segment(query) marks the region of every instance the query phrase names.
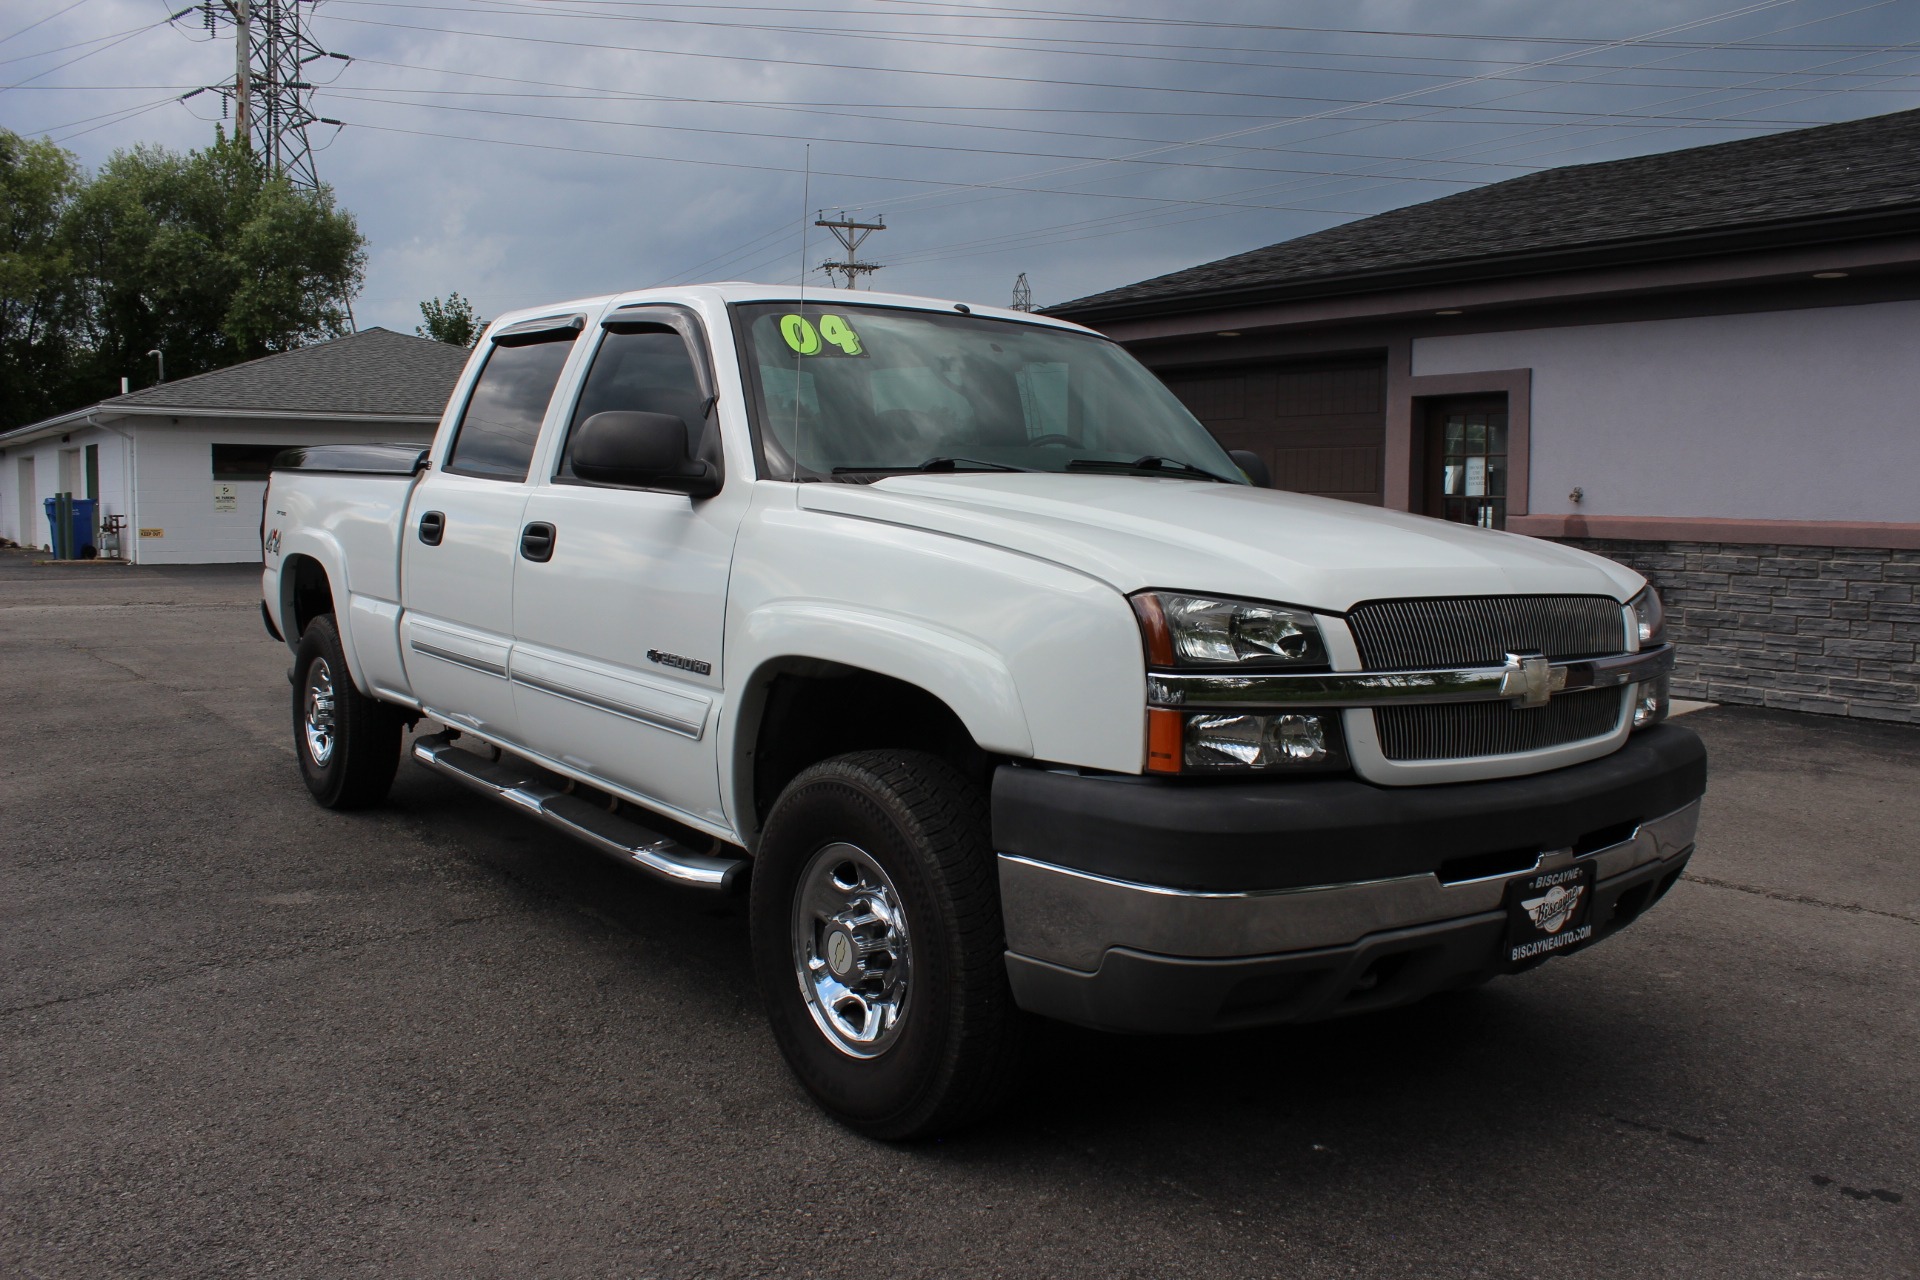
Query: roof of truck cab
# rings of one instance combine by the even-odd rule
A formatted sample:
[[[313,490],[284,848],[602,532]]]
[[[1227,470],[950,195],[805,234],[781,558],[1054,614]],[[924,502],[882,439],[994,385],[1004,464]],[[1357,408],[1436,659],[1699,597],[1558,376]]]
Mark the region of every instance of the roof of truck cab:
[[[723,305],[767,301],[802,301],[802,290],[793,285],[729,281],[716,283],[652,288],[553,302],[506,312],[493,321],[489,331],[530,320],[569,313],[591,314],[615,307],[651,303],[718,303]],[[1084,326],[1057,318],[1004,308],[931,297],[873,291],[807,287],[804,291],[804,301],[809,304],[835,303],[847,306],[901,307],[938,313],[964,308],[966,314],[1084,332]]]

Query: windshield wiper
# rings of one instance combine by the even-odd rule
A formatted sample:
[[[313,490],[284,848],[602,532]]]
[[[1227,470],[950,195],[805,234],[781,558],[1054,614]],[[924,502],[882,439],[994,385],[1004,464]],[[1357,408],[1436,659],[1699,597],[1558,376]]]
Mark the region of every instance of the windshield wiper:
[[[1015,472],[1031,472],[1034,468],[961,457],[941,456],[926,460],[913,469],[922,472],[937,472],[967,470],[985,470]]]
[[[833,468],[833,474],[929,472],[984,471],[1029,472],[1036,469],[964,457],[938,456],[912,467],[892,466],[842,466]]]
[[[1130,461],[1086,458],[1072,459],[1065,465],[1068,470],[1122,469],[1172,473],[1207,479],[1223,483],[1234,483],[1229,479],[1181,460],[1157,455],[1146,455]]]

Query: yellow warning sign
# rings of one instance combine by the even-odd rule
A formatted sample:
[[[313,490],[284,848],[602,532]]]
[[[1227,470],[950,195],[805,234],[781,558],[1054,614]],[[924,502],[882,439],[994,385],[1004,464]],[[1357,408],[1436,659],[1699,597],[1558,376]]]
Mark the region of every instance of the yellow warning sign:
[[[164,529],[159,527],[143,527],[139,529],[139,536],[142,538],[164,538]]]

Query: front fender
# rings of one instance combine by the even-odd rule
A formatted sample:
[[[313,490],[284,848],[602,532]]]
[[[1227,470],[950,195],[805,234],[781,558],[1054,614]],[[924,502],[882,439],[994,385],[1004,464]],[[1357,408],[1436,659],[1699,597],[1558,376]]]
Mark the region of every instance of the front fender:
[[[960,719],[978,745],[992,753],[1023,757],[1033,755],[1033,743],[1012,673],[998,654],[973,640],[915,619],[839,603],[791,601],[769,603],[746,615],[729,650],[729,668],[752,672],[742,687],[754,687],[769,664],[786,659],[817,659],[902,680],[938,698]],[[727,750],[741,714],[744,700],[734,699],[724,723],[722,749]]]

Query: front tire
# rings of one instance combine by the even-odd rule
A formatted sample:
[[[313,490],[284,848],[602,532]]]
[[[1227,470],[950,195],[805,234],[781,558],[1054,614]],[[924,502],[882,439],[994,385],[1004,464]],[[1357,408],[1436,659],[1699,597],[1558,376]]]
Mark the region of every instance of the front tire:
[[[300,638],[296,656],[292,706],[294,745],[305,783],[317,802],[330,809],[358,809],[381,803],[389,791],[397,769],[403,725],[395,708],[361,694],[352,684],[334,617],[324,614],[309,623]]]
[[[776,1040],[790,1068],[819,1105],[842,1122],[877,1139],[901,1140],[952,1131],[985,1114],[1000,1101],[1015,1075],[1019,1021],[1004,970],[1004,940],[985,798],[978,787],[937,757],[911,751],[865,751],[834,758],[801,772],[776,802],[755,860],[750,905],[754,965]]]

